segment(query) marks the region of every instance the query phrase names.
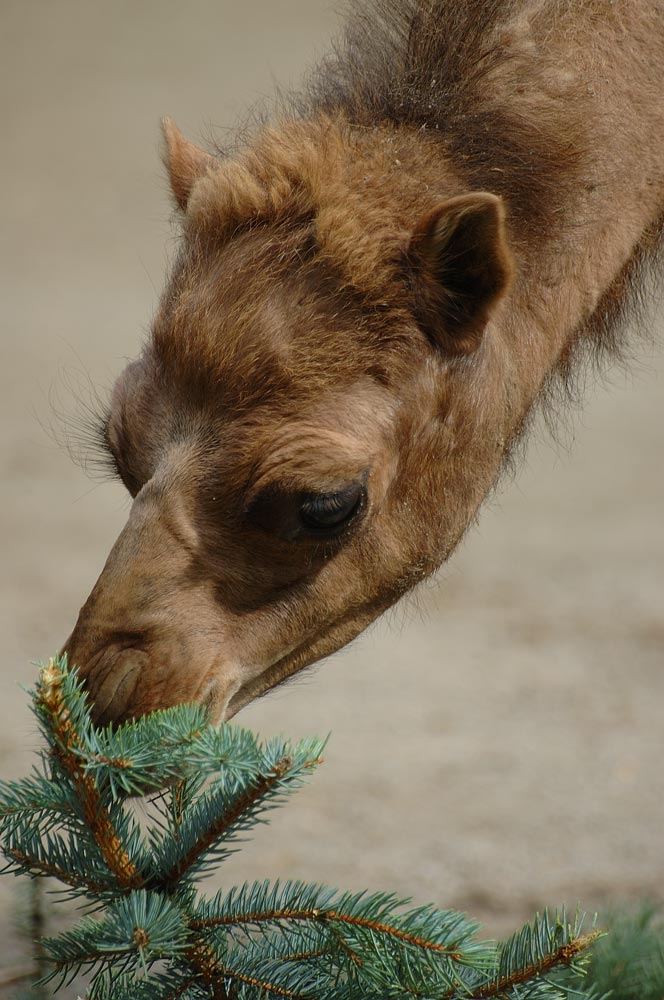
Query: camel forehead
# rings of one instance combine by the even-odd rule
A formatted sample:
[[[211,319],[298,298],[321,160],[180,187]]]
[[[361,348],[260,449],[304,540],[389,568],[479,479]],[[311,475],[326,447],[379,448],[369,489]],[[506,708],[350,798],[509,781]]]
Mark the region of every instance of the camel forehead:
[[[318,258],[308,228],[286,232],[263,230],[243,234],[225,245],[193,250],[179,263],[152,329],[152,349],[160,368],[170,381],[190,384],[202,392],[207,387],[225,398],[226,405],[253,405],[319,397],[321,391],[354,383],[376,364],[370,320],[352,294],[340,290],[325,263]]]

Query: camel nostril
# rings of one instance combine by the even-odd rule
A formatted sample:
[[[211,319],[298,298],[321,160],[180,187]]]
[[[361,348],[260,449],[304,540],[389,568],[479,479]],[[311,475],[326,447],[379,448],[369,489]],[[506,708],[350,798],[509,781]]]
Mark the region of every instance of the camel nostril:
[[[96,725],[103,725],[115,721],[119,721],[121,717],[132,714],[128,710],[140,677],[141,670],[149,660],[146,653],[136,650],[126,650],[121,653],[110,666],[97,677],[94,670],[88,679],[88,685],[93,700],[92,715]]]

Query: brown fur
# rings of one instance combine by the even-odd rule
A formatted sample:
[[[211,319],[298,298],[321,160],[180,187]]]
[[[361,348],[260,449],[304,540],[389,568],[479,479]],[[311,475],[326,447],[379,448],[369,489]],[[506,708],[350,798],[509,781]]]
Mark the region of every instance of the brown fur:
[[[644,260],[654,260],[664,213],[664,5],[650,0],[366,0],[352,17],[335,55],[314,71],[303,96],[283,100],[272,124],[263,127],[233,156],[210,157],[166,123],[167,163],[175,199],[184,216],[181,250],[144,353],[118,380],[104,431],[116,468],[135,499],[126,525],[66,647],[82,667],[102,719],[119,719],[187,699],[204,701],[214,717],[230,716],[251,699],[347,641],[450,555],[495,483],[534,407],[561,373],[566,379],[585,350],[617,346]],[[348,495],[358,496],[356,512],[336,536],[303,529],[303,511],[312,497]]]

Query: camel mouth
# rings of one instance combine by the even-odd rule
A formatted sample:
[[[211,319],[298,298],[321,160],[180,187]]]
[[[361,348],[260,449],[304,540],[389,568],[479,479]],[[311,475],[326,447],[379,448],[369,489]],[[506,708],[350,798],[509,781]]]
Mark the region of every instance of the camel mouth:
[[[323,626],[311,631],[305,638],[269,663],[258,673],[239,686],[228,701],[223,716],[223,721],[228,722],[252,701],[283,685],[302,670],[326,658],[346,646],[374,621],[387,605],[370,600],[357,608],[355,614],[350,617],[342,613],[325,622]]]
[[[300,654],[310,647],[311,643],[307,642],[302,644],[265,667],[259,674],[240,686],[233,694],[228,701],[222,716],[223,722],[228,722],[244,708],[253,701],[287,682],[294,673],[306,665],[306,659],[301,665],[298,659]],[[275,680],[271,682],[267,677],[277,675]],[[292,667],[288,667],[289,661],[293,663]]]
[[[134,718],[132,704],[140,679],[149,663],[149,654],[141,648],[129,648],[125,645],[105,647],[86,666],[85,673],[82,677],[89,700],[92,720],[96,726],[104,726],[112,723],[116,725]]]
[[[333,621],[322,628],[314,631],[303,640],[271,662],[259,673],[241,685],[228,700],[223,717],[223,722],[228,722],[251,702],[288,682],[294,675],[321,658],[314,650],[318,642],[333,629],[337,622]],[[331,647],[324,655],[325,657],[335,651],[335,647]]]

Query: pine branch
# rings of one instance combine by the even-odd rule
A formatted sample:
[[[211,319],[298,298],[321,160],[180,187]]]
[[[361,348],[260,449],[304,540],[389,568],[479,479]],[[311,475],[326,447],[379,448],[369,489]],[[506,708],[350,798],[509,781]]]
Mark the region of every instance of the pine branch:
[[[457,951],[451,951],[445,946],[407,932],[389,924],[365,918],[354,916],[333,910],[298,910],[285,909],[261,912],[245,913],[233,918],[227,917],[219,917],[206,920],[192,921],[192,929],[229,925],[289,922],[293,921],[334,922],[365,929],[375,934],[393,938],[422,949],[444,954],[452,960],[461,961],[461,954]]]
[[[110,898],[120,890],[116,878],[108,868],[94,839],[90,836],[77,836],[70,833],[63,835],[57,830],[49,829],[45,832],[27,821],[20,826],[11,826],[8,830],[0,824],[3,840],[3,851],[9,862],[6,870],[12,870],[16,873],[24,872],[33,876],[45,876],[57,878],[65,884],[71,886],[74,895],[84,892],[94,901],[101,897]]]
[[[594,931],[577,938],[538,960],[493,982],[485,984],[469,1000],[487,1000],[494,997],[503,996],[509,991],[522,984],[544,975],[561,966],[568,966],[582,953],[587,951],[602,935],[602,931]]]
[[[85,889],[96,895],[103,894],[105,887],[95,882],[87,876],[65,870],[57,865],[45,860],[40,860],[24,854],[17,848],[5,848],[5,854],[17,864],[22,870],[31,875],[54,878],[76,889]]]
[[[223,726],[216,730],[206,724],[204,708],[194,705],[184,705],[154,713],[115,728],[111,726],[86,734],[86,745],[80,752],[88,772],[102,774],[104,781],[109,781],[113,795],[146,795],[163,788],[164,784],[174,784],[195,776],[204,776],[220,771],[238,778],[254,772],[260,765],[260,749],[253,734],[238,727]]]
[[[318,996],[324,980],[333,983],[340,978],[357,992],[353,995],[368,995],[372,983],[380,981],[383,995],[429,994],[435,986],[438,996],[465,980],[465,967],[483,973],[478,981],[485,982],[496,961],[495,947],[477,942],[474,938],[475,926],[459,914],[422,907],[404,911],[401,901],[387,894],[340,894],[325,887],[298,883],[257,883],[201,903],[194,911],[190,924],[193,931],[226,932],[233,937],[244,928],[246,934],[238,940],[248,960],[252,959],[251,933],[255,930],[259,935],[255,950],[257,955],[273,954],[273,941],[283,940],[283,947],[275,953],[283,964],[294,954],[314,955],[328,968],[318,973]]]
[[[326,887],[295,882],[257,883],[221,892],[209,901],[198,898],[194,878],[232,852],[240,834],[265,821],[265,814],[299,787],[321,760],[321,742],[260,744],[252,734],[226,725],[214,731],[195,707],[172,708],[123,727],[96,730],[91,723],[83,688],[61,662],[51,662],[41,675],[33,704],[49,746],[42,759],[45,773],[0,786],[0,838],[11,869],[58,878],[73,897],[90,899],[100,914],[84,918],[71,930],[43,942],[52,977],[64,984],[85,969],[92,977],[87,1000],[377,1000],[495,1000],[562,1000],[570,995],[591,1000],[575,978],[595,934],[582,935],[580,922],[544,915],[500,947],[477,940],[477,925],[461,914],[429,906],[410,908],[390,893],[343,893]],[[127,795],[152,791],[144,835],[122,803]]]
[[[123,888],[138,888],[144,880],[128,853],[113,824],[94,777],[84,767],[80,758],[85,746],[76,729],[75,719],[67,706],[63,692],[64,674],[52,659],[48,667],[42,671],[37,689],[38,704],[47,716],[50,728],[56,744],[55,752],[61,765],[69,776],[79,798],[86,821],[106,863]]]
[[[8,824],[13,817],[18,824],[28,819],[31,823],[47,821],[53,823],[77,821],[69,789],[54,780],[50,780],[35,772],[31,777],[11,782],[0,782],[0,800],[4,802],[0,815]]]
[[[44,950],[54,968],[48,978],[59,978],[64,981],[83,970],[121,964],[124,969],[147,970],[156,963],[184,954],[189,945],[189,935],[186,919],[180,909],[163,896],[142,891],[134,891],[106,908],[105,916],[100,919],[85,917],[71,930],[44,941]]]
[[[470,942],[476,927],[457,913],[436,911],[433,907],[422,907],[399,913],[404,904],[388,894],[338,894],[326,887],[287,881],[282,887],[278,882],[271,887],[266,883],[258,883],[239,891],[233,890],[225,897],[220,892],[210,904],[203,903],[191,923],[192,929],[300,922],[330,924],[363,929],[375,935],[393,939],[416,948],[443,955],[454,961],[464,962],[463,945]],[[478,947],[473,943],[470,950],[475,953]]]
[[[572,923],[568,922],[564,908],[560,915],[546,911],[541,916],[537,915],[532,925],[527,925],[500,946],[497,965],[486,981],[475,985],[471,992],[473,1000],[488,1000],[493,997],[522,996],[521,986],[541,982],[560,992],[560,985],[553,984],[544,978],[556,970],[568,968],[581,975],[589,958],[588,951],[591,946],[601,935],[600,930],[582,934],[583,918],[577,913]]]
[[[310,961],[327,956],[328,952],[325,948],[320,949],[304,951],[297,953],[284,955],[281,960],[284,962],[301,962]],[[362,961],[353,952],[351,958],[360,965]],[[343,942],[339,943],[344,946]]]
[[[290,964],[270,954],[270,950],[256,945],[240,946],[224,956],[223,961],[218,962],[216,972],[230,997],[241,995],[244,988],[251,988],[248,996],[262,996],[268,994],[277,997],[290,997],[296,1000],[329,1000],[333,997],[343,1000],[344,984],[325,974],[321,976],[305,962]]]
[[[226,857],[232,850],[225,845],[237,838],[239,832],[253,827],[263,814],[301,784],[310,771],[320,763],[322,744],[318,741],[309,741],[291,747],[280,742],[266,748],[254,773],[240,777],[223,773],[211,786],[185,808],[176,800],[182,789],[177,790],[172,804],[174,825],[171,839],[160,838],[153,843],[153,873],[148,883],[149,888],[161,887],[168,891],[184,879],[200,874],[207,867]]]
[[[222,813],[214,817],[207,827],[202,829],[197,838],[189,847],[185,854],[168,870],[160,875],[160,884],[166,887],[179,883],[185,875],[214,844],[236,826],[245,815],[254,811],[288,774],[293,764],[292,757],[282,757],[275,765],[271,773],[261,776],[250,786],[229,803]]]
[[[294,990],[290,990],[268,980],[259,978],[245,974],[237,970],[234,970],[226,966],[221,971],[224,978],[232,980],[236,980],[240,983],[253,987],[262,993],[268,993],[276,996],[292,998],[292,1000],[311,1000],[311,998]]]
[[[209,985],[213,992],[213,1000],[229,1000],[229,994],[224,982],[224,969],[212,950],[206,945],[201,942],[189,948],[186,953],[186,957],[191,966],[195,970],[197,982],[201,978]]]

